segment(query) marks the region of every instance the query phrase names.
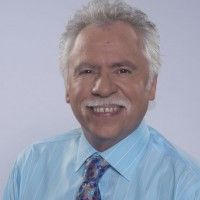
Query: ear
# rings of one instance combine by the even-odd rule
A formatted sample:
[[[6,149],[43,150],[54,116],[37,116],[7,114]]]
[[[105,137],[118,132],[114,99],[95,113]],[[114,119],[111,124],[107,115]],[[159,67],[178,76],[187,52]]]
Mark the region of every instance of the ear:
[[[157,80],[157,76],[158,75],[154,76],[152,81],[149,87],[149,100],[152,101],[155,99],[156,93]]]
[[[67,85],[66,90],[65,98],[67,103],[70,103],[69,93],[69,89]]]

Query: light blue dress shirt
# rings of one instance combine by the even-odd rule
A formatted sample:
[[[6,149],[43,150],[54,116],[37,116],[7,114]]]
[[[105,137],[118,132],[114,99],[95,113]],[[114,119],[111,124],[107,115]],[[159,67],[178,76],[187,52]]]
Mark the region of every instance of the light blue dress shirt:
[[[184,156],[175,148],[162,136],[155,130],[151,128],[143,122],[134,132],[114,146],[103,152],[98,152],[101,156],[109,162],[111,166],[104,174],[99,183],[102,200],[200,200],[200,170],[197,165]],[[97,151],[88,143],[81,129],[77,129],[57,137],[34,144],[25,150],[17,160],[10,175],[4,194],[3,200],[74,200],[78,189],[82,182],[84,170],[84,163],[87,158]]]

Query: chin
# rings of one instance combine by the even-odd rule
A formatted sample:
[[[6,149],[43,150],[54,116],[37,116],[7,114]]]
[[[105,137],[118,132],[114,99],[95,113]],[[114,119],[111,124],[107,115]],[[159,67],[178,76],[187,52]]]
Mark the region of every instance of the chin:
[[[123,134],[123,131],[120,131],[114,128],[112,129],[111,127],[107,128],[102,128],[102,127],[98,129],[91,129],[86,133],[91,139],[94,138],[95,140],[99,140],[100,142],[117,141],[117,142],[124,138],[128,134]]]

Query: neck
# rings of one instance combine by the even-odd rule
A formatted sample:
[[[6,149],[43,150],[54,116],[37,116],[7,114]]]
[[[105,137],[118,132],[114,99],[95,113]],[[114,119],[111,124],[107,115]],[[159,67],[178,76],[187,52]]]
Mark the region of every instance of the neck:
[[[110,148],[122,140],[130,134],[124,135],[123,135],[119,138],[120,137],[112,138],[104,138],[93,135],[95,134],[90,134],[83,129],[84,134],[87,140],[93,148],[100,152],[102,152]]]

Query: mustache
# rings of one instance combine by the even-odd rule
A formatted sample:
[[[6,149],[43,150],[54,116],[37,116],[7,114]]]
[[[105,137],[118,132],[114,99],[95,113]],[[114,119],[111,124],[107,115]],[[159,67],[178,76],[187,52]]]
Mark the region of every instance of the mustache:
[[[93,107],[108,106],[115,105],[124,107],[128,109],[129,109],[131,105],[129,100],[127,98],[123,97],[109,97],[105,98],[97,98],[87,99],[82,102],[82,106],[85,107]]]

